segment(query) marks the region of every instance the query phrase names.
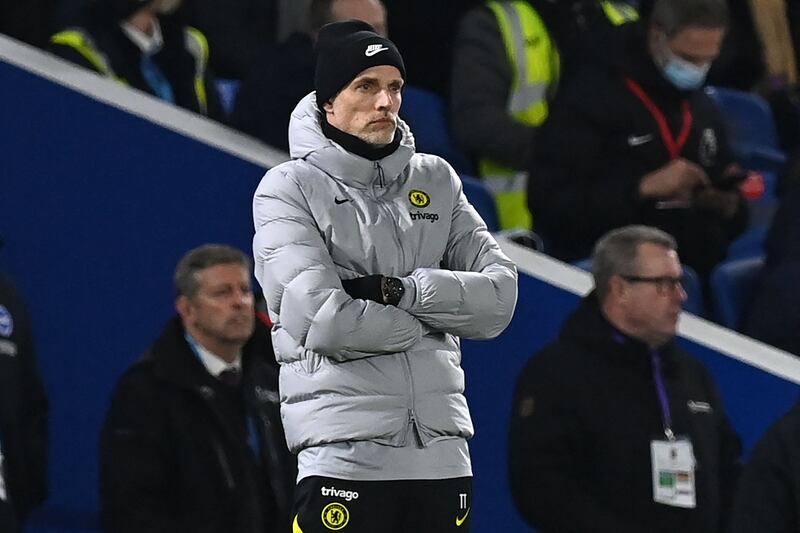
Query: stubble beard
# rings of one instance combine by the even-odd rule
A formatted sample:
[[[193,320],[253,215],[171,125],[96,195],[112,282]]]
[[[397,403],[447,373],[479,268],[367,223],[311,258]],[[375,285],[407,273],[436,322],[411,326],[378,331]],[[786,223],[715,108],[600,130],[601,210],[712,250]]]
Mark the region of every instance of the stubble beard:
[[[381,148],[391,143],[394,139],[397,129],[396,125],[391,128],[383,128],[371,131],[363,131],[358,137],[363,141],[377,148]]]

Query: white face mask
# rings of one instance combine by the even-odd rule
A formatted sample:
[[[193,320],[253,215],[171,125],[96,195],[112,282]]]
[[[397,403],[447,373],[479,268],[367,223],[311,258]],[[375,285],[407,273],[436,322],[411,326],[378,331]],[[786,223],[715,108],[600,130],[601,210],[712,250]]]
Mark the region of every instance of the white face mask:
[[[672,56],[663,67],[663,72],[666,78],[677,88],[683,90],[691,90],[700,88],[704,83],[711,64],[707,63],[699,66],[693,63],[678,57]]]
[[[174,13],[180,6],[183,0],[154,0],[152,4],[152,8],[155,12],[159,14],[168,15]]]
[[[710,62],[699,65],[693,63],[675,55],[670,49],[665,39],[662,44],[666,59],[661,68],[664,75],[675,87],[681,90],[692,90],[700,88],[704,83],[709,70],[711,66]]]

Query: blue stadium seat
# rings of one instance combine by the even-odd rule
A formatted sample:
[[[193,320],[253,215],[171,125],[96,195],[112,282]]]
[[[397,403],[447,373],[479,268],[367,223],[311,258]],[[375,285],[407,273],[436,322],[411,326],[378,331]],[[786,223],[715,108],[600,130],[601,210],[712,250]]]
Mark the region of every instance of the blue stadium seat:
[[[740,325],[743,312],[750,301],[757,282],[764,265],[764,256],[758,256],[728,260],[718,265],[712,272],[710,280],[716,319],[722,325],[732,329],[737,329]]]
[[[787,159],[786,154],[780,149],[777,131],[772,111],[764,99],[754,94],[721,87],[707,87],[706,92],[720,107],[727,123],[729,138],[735,154],[743,166],[747,168],[777,173],[785,166]],[[775,193],[774,188],[768,192]]]
[[[780,147],[777,130],[773,114],[767,102],[759,96],[751,93],[720,87],[707,87],[706,92],[719,106],[726,121],[729,140],[735,156],[742,166],[748,169],[759,171],[764,180],[765,192],[761,198],[750,201],[750,218],[749,223],[751,227],[768,224],[777,205],[777,185],[778,177],[786,167],[787,157]]]
[[[464,193],[469,201],[477,211],[484,221],[491,232],[496,232],[499,228],[499,220],[493,195],[486,185],[479,179],[462,174],[461,179],[463,186]]]
[[[764,248],[769,226],[765,224],[753,227],[749,229],[730,244],[727,251],[727,255],[726,259],[740,259],[763,255],[765,253]]]
[[[705,311],[704,301],[702,287],[698,274],[689,266],[683,264],[683,270],[684,274],[682,284],[684,289],[687,294],[687,299],[682,309],[697,316],[703,316]],[[589,272],[592,272],[592,262],[591,258],[587,258],[571,263],[575,266]]]
[[[406,85],[403,90],[403,99],[400,114],[401,118],[408,123],[414,136],[417,150],[419,152],[435,154],[447,160],[459,174],[464,173],[469,174],[473,173],[473,168],[465,154],[456,146],[450,134],[445,103],[441,97],[434,93],[423,89]]]
[[[241,83],[239,80],[229,79],[216,79],[216,87],[225,115],[230,116],[233,111],[236,99]]]

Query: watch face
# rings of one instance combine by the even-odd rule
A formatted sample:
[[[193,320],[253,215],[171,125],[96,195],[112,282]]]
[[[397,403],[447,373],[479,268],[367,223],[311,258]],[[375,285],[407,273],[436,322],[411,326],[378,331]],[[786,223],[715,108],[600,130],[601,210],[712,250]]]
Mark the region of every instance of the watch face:
[[[383,297],[386,304],[397,305],[402,297],[404,291],[404,287],[401,281],[396,278],[390,278],[386,277],[382,286]]]

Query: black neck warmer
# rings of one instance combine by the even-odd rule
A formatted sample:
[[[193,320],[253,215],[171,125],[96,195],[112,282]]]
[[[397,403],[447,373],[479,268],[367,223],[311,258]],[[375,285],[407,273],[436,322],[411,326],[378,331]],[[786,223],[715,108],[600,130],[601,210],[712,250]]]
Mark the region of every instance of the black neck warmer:
[[[385,146],[377,147],[368,143],[329,124],[324,113],[321,118],[322,130],[325,136],[342,146],[347,151],[364,158],[373,161],[379,160],[391,154],[399,147],[402,136],[398,128],[391,143]]]

